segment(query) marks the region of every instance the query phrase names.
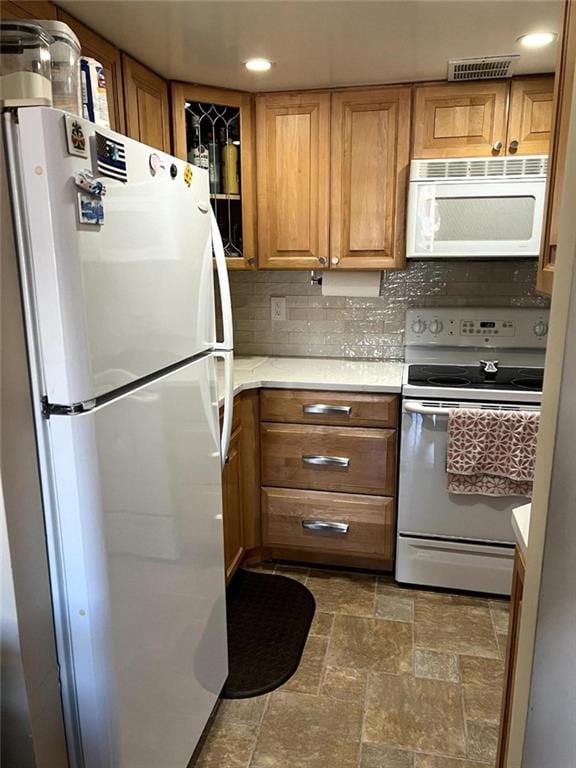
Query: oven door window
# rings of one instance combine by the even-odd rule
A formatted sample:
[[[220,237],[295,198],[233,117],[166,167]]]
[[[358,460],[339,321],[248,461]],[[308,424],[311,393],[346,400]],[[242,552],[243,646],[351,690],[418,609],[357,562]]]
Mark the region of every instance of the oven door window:
[[[535,196],[530,195],[525,196],[461,197],[438,197],[435,202],[435,240],[439,242],[458,242],[473,241],[477,242],[500,241],[529,241],[532,237],[536,202]]]

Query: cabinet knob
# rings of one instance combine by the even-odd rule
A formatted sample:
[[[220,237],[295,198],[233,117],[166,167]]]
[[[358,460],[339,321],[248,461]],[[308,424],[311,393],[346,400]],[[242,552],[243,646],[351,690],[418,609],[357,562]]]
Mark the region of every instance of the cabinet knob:
[[[339,257],[332,257],[331,262],[333,265],[337,265],[338,264],[340,260]]]
[[[326,264],[326,258],[324,257],[319,257],[318,260],[321,265],[322,265]]]
[[[508,148],[510,152],[516,152],[519,146],[519,141],[515,139],[513,139],[510,143]]]
[[[502,145],[503,146],[501,141],[497,141],[493,144],[492,149],[494,152],[498,152],[502,149]]]

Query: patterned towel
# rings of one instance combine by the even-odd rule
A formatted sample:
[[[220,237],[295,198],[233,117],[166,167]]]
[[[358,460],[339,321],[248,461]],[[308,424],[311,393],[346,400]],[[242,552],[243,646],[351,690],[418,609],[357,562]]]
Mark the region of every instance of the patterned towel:
[[[539,413],[530,411],[506,411],[462,408],[449,410],[447,466],[449,492],[465,494],[479,494],[493,496],[524,496],[531,497],[539,422]]]

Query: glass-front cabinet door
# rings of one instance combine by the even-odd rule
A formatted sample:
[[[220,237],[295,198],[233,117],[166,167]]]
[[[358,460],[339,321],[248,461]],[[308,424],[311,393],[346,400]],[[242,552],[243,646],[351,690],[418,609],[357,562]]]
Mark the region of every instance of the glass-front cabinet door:
[[[253,145],[254,139],[252,113],[252,98],[250,94],[182,83],[172,83],[172,99],[174,142],[174,154],[194,165],[208,170],[209,174],[211,200],[222,235],[228,266],[232,269],[254,268],[256,264],[255,241],[255,165]]]

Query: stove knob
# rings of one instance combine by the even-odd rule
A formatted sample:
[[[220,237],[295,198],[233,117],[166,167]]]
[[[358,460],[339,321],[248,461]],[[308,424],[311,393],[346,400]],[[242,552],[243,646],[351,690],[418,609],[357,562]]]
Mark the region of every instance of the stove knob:
[[[534,334],[538,337],[543,337],[547,335],[548,329],[548,324],[541,320],[534,324],[533,328]]]
[[[419,335],[423,333],[426,329],[426,322],[419,318],[412,323],[412,330],[415,334]]]
[[[434,335],[439,335],[443,330],[444,326],[442,321],[438,320],[431,320],[429,327],[430,332]]]

